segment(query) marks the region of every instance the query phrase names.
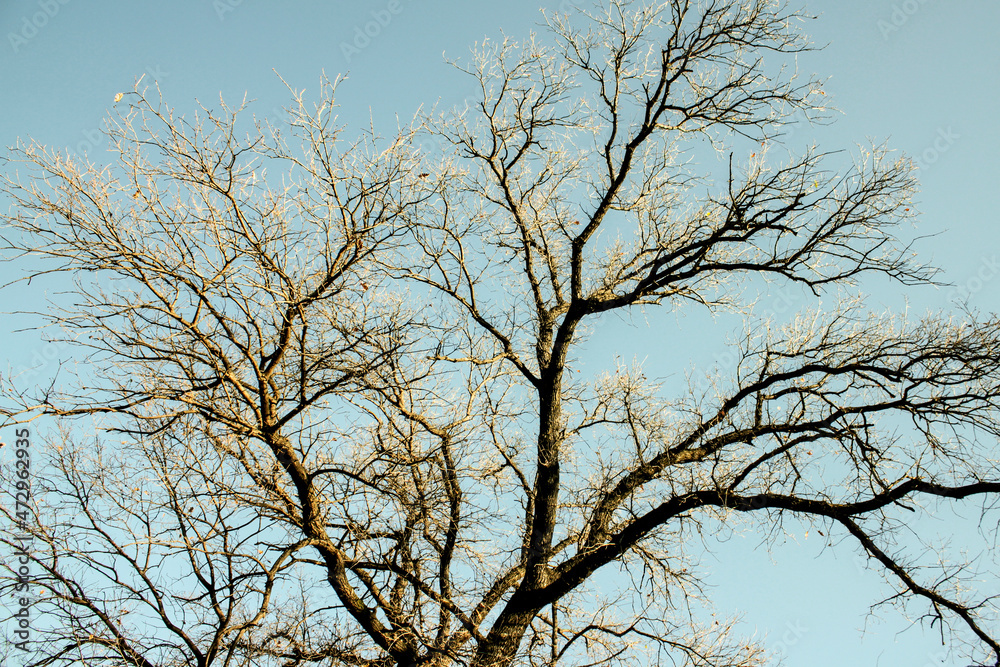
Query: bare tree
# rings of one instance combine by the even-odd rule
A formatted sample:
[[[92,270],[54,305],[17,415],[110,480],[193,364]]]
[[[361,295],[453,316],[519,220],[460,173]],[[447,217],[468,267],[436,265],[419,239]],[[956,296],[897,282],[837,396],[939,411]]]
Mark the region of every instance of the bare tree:
[[[335,86],[327,83],[313,108],[296,92],[287,128],[241,124],[239,111],[222,104],[187,121],[141,90],[128,95],[109,131],[117,168],[100,170],[29,143],[15,148],[4,246],[28,261],[30,275],[71,274],[74,300],[45,314],[65,341],[83,352],[76,373],[35,389],[4,377],[7,422],[58,416],[65,429],[52,443],[52,474],[35,483],[36,607],[48,614],[33,665],[446,665],[665,664],[726,667],[766,664],[767,652],[712,616],[696,561],[699,533],[740,517],[766,535],[791,519],[812,523],[841,548],[858,550],[890,581],[892,603],[919,610],[978,665],[1000,665],[993,599],[966,584],[991,565],[942,559],[937,577],[928,573],[928,551],[905,552],[897,538],[913,517],[944,501],[977,501],[987,518],[1000,489],[994,442],[1000,431],[1000,318],[878,316],[847,296],[833,312],[806,312],[781,327],[753,314],[753,289],[794,283],[814,293],[857,289],[866,273],[914,286],[934,281],[895,230],[910,218],[915,181],[910,163],[877,146],[837,173],[837,157],[812,150],[776,160],[784,126],[796,112],[823,114],[821,85],[779,68],[781,59],[806,49],[795,14],[773,0],[670,0],[647,5],[617,0],[590,12],[548,17],[549,41],[490,43],[465,66],[481,96],[471,110],[429,118],[387,141],[373,134],[345,143],[333,114]],[[742,312],[746,323],[732,367],[686,386],[648,378],[639,364],[577,375],[587,333],[603,316],[655,308]],[[692,159],[709,148],[729,153],[722,179],[696,174]],[[411,148],[415,132],[434,136],[442,154],[427,156]],[[597,586],[597,573],[617,571],[617,591]],[[79,435],[96,417],[99,436]],[[660,353],[684,359],[686,351],[666,346]]]

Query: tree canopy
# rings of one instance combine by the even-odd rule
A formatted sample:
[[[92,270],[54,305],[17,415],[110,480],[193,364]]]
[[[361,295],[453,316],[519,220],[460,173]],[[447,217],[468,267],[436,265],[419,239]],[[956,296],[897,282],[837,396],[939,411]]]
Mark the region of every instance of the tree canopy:
[[[889,579],[893,603],[921,614],[975,664],[1000,666],[994,600],[972,584],[996,563],[904,549],[906,528],[942,501],[976,506],[988,524],[999,496],[1000,318],[967,312],[913,317],[872,312],[858,293],[867,274],[907,286],[933,283],[935,271],[917,261],[901,228],[915,216],[913,163],[875,145],[847,164],[832,153],[785,144],[782,133],[795,118],[825,114],[823,84],[787,67],[809,44],[798,28],[803,15],[774,0],[612,0],[587,11],[547,15],[544,36],[486,43],[464,64],[476,100],[465,110],[424,115],[394,135],[347,136],[335,113],[336,82],[324,81],[316,101],[295,90],[287,119],[270,124],[221,101],[190,116],[174,113],[153,89],[139,87],[118,99],[106,132],[116,161],[104,168],[28,142],[14,147],[3,190],[13,203],[3,218],[2,246],[33,277],[66,275],[71,297],[43,311],[51,334],[79,352],[77,368],[37,387],[3,375],[2,413],[8,424],[54,423],[49,471],[32,482],[36,608],[46,615],[31,665],[329,665],[334,666],[667,664],[730,667],[768,664],[773,655],[712,614],[696,558],[701,532],[738,519],[767,536],[794,518],[810,522]],[[589,332],[606,316],[656,310],[739,313],[747,326],[732,348],[734,362],[710,376],[694,368],[688,382],[648,377],[639,362],[578,374]],[[784,324],[754,312],[754,292],[790,285],[837,299],[836,309],[804,311]],[[666,337],[654,354],[685,360],[689,352]],[[723,155],[721,175],[694,158],[714,150]],[[616,568],[615,591],[595,582],[601,570]],[[9,564],[4,591],[18,584]],[[17,521],[13,497],[2,510]]]

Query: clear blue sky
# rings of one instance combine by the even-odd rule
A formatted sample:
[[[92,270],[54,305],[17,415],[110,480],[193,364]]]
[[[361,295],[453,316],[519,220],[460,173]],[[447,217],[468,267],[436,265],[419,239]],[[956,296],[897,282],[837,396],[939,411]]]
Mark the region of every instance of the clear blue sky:
[[[462,58],[474,42],[501,34],[524,37],[539,19],[539,4],[518,0],[394,0],[367,1],[153,0],[3,0],[0,6],[0,142],[6,146],[29,136],[49,145],[85,152],[97,163],[107,159],[96,133],[117,92],[129,90],[138,76],[158,80],[168,103],[182,112],[192,109],[196,98],[212,104],[221,92],[233,102],[245,92],[258,100],[255,110],[264,116],[289,100],[273,69],[295,87],[315,91],[320,75],[350,74],[339,94],[343,119],[360,126],[371,116],[384,133],[392,133],[397,115],[405,123],[421,105],[453,104],[472,92],[466,80],[445,64],[442,56]],[[959,289],[971,294],[971,304],[985,311],[999,311],[1000,217],[997,212],[1000,87],[1000,2],[993,0],[805,0],[806,11],[820,16],[805,27],[815,42],[828,48],[798,58],[801,71],[831,77],[826,89],[841,112],[835,125],[809,133],[823,149],[852,148],[856,142],[883,141],[922,160],[919,234],[939,234],[916,245],[926,258],[932,259],[958,288],[909,292],[911,309],[944,308]],[[883,613],[883,624],[869,619],[866,639],[859,637],[868,605],[892,593],[853,563],[851,552],[822,551],[816,536],[801,534],[768,556],[755,536],[735,536],[725,545],[714,568],[714,596],[722,611],[745,611],[747,628],[776,648],[785,636],[787,664],[817,667],[852,665],[910,666],[966,664],[956,660],[936,661],[935,632],[914,630],[898,635],[908,624],[892,612]],[[37,339],[0,326],[0,340],[15,368],[40,352]],[[353,48],[357,30],[374,19],[372,12],[391,17],[363,49]],[[903,303],[899,290],[876,295],[884,303],[898,309]],[[711,360],[716,351],[692,350],[692,360]],[[2,267],[0,278],[10,278],[10,267]],[[555,8],[559,0],[548,0],[540,5]]]

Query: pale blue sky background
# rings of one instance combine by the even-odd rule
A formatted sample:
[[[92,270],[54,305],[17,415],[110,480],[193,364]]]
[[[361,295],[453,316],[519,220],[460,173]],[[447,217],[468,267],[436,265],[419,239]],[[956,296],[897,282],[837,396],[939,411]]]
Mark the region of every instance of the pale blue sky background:
[[[152,0],[0,0],[0,144],[7,146],[28,135],[50,145],[87,152],[98,163],[106,158],[96,134],[116,92],[129,90],[137,77],[157,78],[169,104],[183,111],[192,109],[195,97],[212,104],[221,92],[233,102],[245,92],[259,101],[253,110],[264,116],[289,100],[272,67],[293,86],[315,92],[321,72],[351,74],[339,95],[343,119],[360,126],[371,113],[377,127],[391,134],[397,115],[405,123],[420,105],[455,103],[473,91],[466,80],[444,64],[442,54],[462,58],[474,42],[501,33],[522,38],[539,19],[538,7],[556,8],[558,1],[398,0],[401,9],[362,52],[345,59],[344,47],[375,12],[387,9],[388,0],[356,1]],[[943,308],[960,292],[969,293],[972,305],[986,311],[1000,310],[996,258],[1000,253],[1000,217],[997,213],[1000,88],[1000,3],[995,0],[804,0],[805,9],[820,16],[805,27],[816,44],[830,44],[824,51],[799,57],[801,71],[831,77],[826,89],[842,114],[833,126],[793,134],[791,143],[815,137],[823,149],[852,148],[856,142],[889,140],[891,146],[923,160],[919,234],[940,234],[916,245],[957,288],[909,292],[911,309]],[[822,552],[816,536],[799,535],[768,557],[754,536],[733,537],[722,550],[718,563],[705,562],[715,572],[713,596],[722,611],[745,611],[747,628],[778,649],[783,639],[788,665],[958,666],[966,662],[936,659],[935,631],[914,630],[897,635],[908,624],[892,612],[883,613],[884,623],[868,620],[869,633],[861,640],[867,605],[892,593],[852,562],[853,552]],[[34,335],[16,335],[0,326],[0,342],[14,368],[46,353]],[[702,347],[691,349],[690,358],[697,364],[711,364],[721,350]],[[901,293],[896,289],[877,293],[880,302],[901,309]],[[17,307],[17,296],[5,291],[3,311]],[[1,267],[0,280],[12,277],[10,267]],[[24,302],[41,296],[23,290]]]

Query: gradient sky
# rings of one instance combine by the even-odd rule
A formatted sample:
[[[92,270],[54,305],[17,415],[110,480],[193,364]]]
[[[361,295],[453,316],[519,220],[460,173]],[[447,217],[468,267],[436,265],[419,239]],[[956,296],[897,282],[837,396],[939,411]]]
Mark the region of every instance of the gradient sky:
[[[231,102],[247,94],[257,100],[252,110],[265,117],[289,100],[276,71],[292,86],[315,93],[321,73],[350,76],[339,92],[342,119],[357,127],[372,119],[379,130],[391,135],[397,118],[405,124],[421,105],[452,105],[474,91],[467,80],[445,64],[444,58],[463,58],[475,42],[505,34],[520,39],[539,22],[539,6],[556,8],[559,1],[395,0],[398,10],[362,50],[351,48],[357,30],[391,5],[390,0],[359,1],[152,0],[0,0],[0,142],[5,146],[27,137],[104,162],[106,146],[96,133],[117,92],[130,90],[139,76],[157,80],[168,103],[182,113],[193,109],[196,98],[213,105],[220,92]],[[1000,226],[997,212],[1000,87],[1000,3],[995,0],[803,0],[806,11],[817,16],[804,29],[824,50],[799,56],[800,71],[830,77],[826,90],[840,113],[834,125],[791,136],[790,143],[815,139],[821,149],[850,149],[869,140],[882,141],[922,161],[919,226],[913,234],[937,236],[916,242],[916,250],[942,268],[954,288],[910,290],[905,302],[899,289],[875,290],[875,302],[894,309],[941,309],[959,295],[984,312],[1000,310],[997,284]],[[710,592],[722,612],[743,611],[746,629],[786,655],[788,665],[965,666],[957,659],[939,660],[935,630],[916,628],[900,634],[909,624],[891,609],[866,621],[868,605],[892,594],[875,575],[857,567],[851,550],[823,550],[821,541],[802,532],[768,554],[757,535],[734,535],[721,549],[718,561],[705,561],[716,587]],[[45,353],[36,335],[0,326],[0,340],[9,358],[1,365],[17,368]],[[26,287],[2,293],[5,312],[43,296]],[[694,364],[710,364],[720,352],[701,345],[688,355]],[[0,282],[15,275],[9,266],[0,268]],[[705,336],[705,331],[688,332],[688,342]],[[596,347],[609,337],[606,331],[595,336]]]

